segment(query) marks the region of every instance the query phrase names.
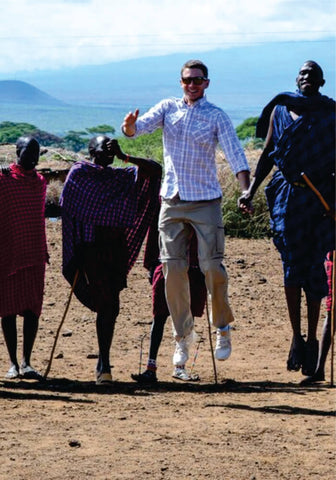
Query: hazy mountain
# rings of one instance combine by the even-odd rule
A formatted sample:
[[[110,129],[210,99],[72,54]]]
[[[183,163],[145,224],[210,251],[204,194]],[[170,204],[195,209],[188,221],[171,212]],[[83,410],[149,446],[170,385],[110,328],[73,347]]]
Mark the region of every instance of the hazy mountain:
[[[4,103],[10,103],[44,105],[62,105],[65,103],[50,95],[30,84],[23,81],[13,80],[0,80],[0,101]]]
[[[180,96],[179,75],[182,64],[189,58],[200,58],[208,65],[211,82],[207,93],[210,100],[225,108],[240,105],[261,107],[271,98],[280,91],[295,89],[295,80],[299,67],[308,59],[317,61],[323,67],[327,83],[321,92],[335,98],[335,50],[334,43],[326,42],[266,42],[261,44],[204,52],[194,51],[163,56],[142,58],[117,62],[101,65],[93,65],[49,71],[22,72],[22,75],[16,73],[17,78],[30,82],[50,94],[69,102],[129,104],[133,106],[151,105],[162,98],[170,96]]]
[[[267,102],[280,91],[295,90],[295,80],[300,66],[308,59],[317,61],[324,70],[326,85],[320,90],[323,94],[335,98],[336,81],[335,68],[335,43],[331,41],[306,42],[266,42],[262,44],[202,52],[195,50],[183,53],[114,62],[102,65],[93,65],[55,70],[16,72],[15,77],[22,82],[14,82],[19,89],[9,98],[8,83],[5,90],[6,97],[2,92],[6,83],[1,81],[11,77],[3,73],[0,76],[0,121],[29,122],[43,130],[61,135],[70,130],[79,130],[96,125],[105,124],[113,125],[118,131],[123,118],[129,110],[138,107],[141,113],[164,97],[181,96],[182,92],[179,83],[181,65],[189,58],[201,58],[209,67],[210,86],[207,91],[208,99],[224,109],[236,126],[249,117],[259,115]],[[67,103],[62,104],[57,98]]]

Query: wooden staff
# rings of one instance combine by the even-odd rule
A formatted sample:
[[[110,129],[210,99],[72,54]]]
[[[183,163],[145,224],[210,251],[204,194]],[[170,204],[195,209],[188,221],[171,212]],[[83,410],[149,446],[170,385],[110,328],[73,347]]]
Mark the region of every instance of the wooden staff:
[[[332,211],[329,205],[325,200],[321,193],[319,191],[313,184],[306,174],[303,171],[301,174],[302,177],[310,188],[316,195],[324,207],[327,212],[331,215],[334,220],[336,220],[335,212],[332,212]]]
[[[206,313],[208,326],[209,334],[209,340],[213,366],[215,382],[216,386],[218,384],[217,375],[216,363],[215,362],[213,347],[212,341],[211,324],[209,315],[208,302],[207,297],[206,299]]]
[[[190,377],[196,379],[196,377],[198,377],[197,379],[199,379],[198,375],[194,375],[193,372],[193,370],[195,366],[199,350],[200,346],[200,344],[203,340],[203,335],[204,334],[200,335],[199,340],[198,340],[194,356],[190,371]]]
[[[59,335],[64,322],[70,305],[71,299],[78,279],[79,271],[77,268],[74,278],[70,293],[66,307],[61,321],[57,331],[56,334],[49,361],[43,377],[45,381],[49,373],[51,366],[53,358],[54,353]]]
[[[146,338],[146,333],[144,333],[140,338],[140,350],[139,367],[139,375],[141,374],[142,366],[143,347],[143,343],[145,336]]]

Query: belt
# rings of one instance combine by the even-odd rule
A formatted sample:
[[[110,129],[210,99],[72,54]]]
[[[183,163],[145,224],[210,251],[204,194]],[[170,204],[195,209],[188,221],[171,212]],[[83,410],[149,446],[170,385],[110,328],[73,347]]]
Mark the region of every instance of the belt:
[[[304,183],[300,182],[293,182],[292,185],[302,188],[306,188],[308,186]]]
[[[198,203],[204,203],[217,201],[221,199],[221,197],[213,198],[215,199],[203,200],[184,200],[180,199],[179,194],[176,194],[174,197],[170,198],[166,198],[162,197],[165,202],[168,202],[173,204],[175,203],[182,202],[191,203],[189,202]]]

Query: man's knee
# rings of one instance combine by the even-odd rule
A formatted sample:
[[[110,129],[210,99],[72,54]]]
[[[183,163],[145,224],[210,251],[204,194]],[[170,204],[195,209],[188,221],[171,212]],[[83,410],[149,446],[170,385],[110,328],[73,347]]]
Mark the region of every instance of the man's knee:
[[[165,277],[165,279],[168,273],[173,275],[177,274],[180,275],[184,273],[187,274],[188,268],[188,264],[186,260],[182,259],[170,259],[162,262],[163,273]]]
[[[228,276],[225,267],[220,259],[209,259],[211,260],[200,261],[200,268],[206,278],[211,278],[217,283],[228,283]]]

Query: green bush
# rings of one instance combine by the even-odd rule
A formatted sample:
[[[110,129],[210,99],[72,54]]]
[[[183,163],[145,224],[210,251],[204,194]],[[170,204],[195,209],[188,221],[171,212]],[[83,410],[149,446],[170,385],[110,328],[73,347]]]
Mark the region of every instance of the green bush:
[[[17,139],[21,136],[26,135],[32,135],[39,141],[40,145],[47,146],[53,145],[54,146],[60,145],[61,141],[60,137],[54,135],[39,129],[35,126],[27,123],[18,123],[6,121],[0,123],[0,143],[16,143]]]
[[[89,134],[96,135],[102,134],[105,135],[114,135],[115,131],[115,128],[112,126],[106,124],[103,124],[93,127],[86,128],[86,130]]]
[[[256,125],[259,117],[249,117],[243,121],[240,125],[236,127],[236,132],[238,137],[246,148],[256,149],[263,148],[264,144],[264,140],[256,137]]]
[[[126,137],[119,137],[118,141],[123,152],[125,153],[143,158],[149,158],[157,161],[162,164],[163,162],[163,153],[162,134],[162,130],[160,129],[150,134],[146,134],[139,137],[135,139],[131,139]]]
[[[240,124],[240,125],[236,127],[236,132],[239,139],[244,141],[244,140],[256,138],[255,132],[256,130],[256,126],[258,119],[258,117],[250,117],[246,119]]]
[[[31,134],[37,130],[36,126],[26,123],[17,123],[6,121],[0,123],[0,143],[15,143],[20,136],[28,134]]]

